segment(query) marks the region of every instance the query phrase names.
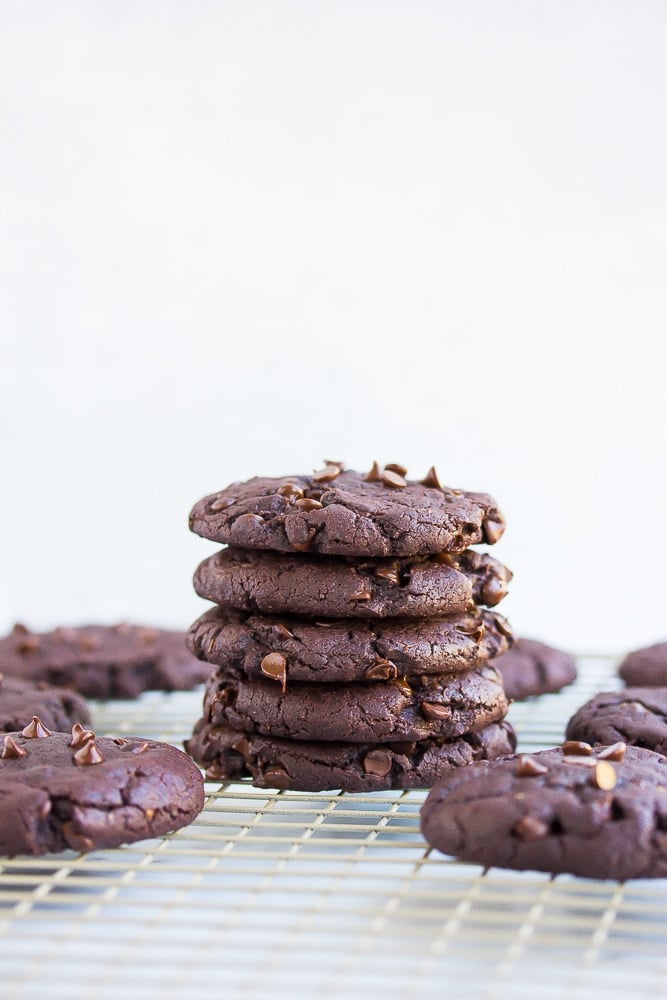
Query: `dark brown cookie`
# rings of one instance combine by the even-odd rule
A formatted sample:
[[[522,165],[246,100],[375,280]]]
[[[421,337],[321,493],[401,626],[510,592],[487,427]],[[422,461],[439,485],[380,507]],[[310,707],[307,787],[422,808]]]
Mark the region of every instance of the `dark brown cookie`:
[[[524,756],[475,763],[448,774],[429,795],[421,811],[423,835],[434,848],[476,864],[517,869],[533,869],[555,873],[567,872],[584,877],[622,880],[635,877],[666,877],[667,867],[667,759],[647,750],[623,746],[597,750],[565,754],[560,748]]]
[[[217,726],[225,725],[237,730],[298,740],[378,743],[411,740],[423,740],[435,736],[445,739],[454,739],[470,731],[475,731],[504,718],[507,706],[500,676],[492,667],[480,667],[464,675],[445,675],[369,683],[343,684],[292,684],[286,690],[275,680],[249,680],[238,671],[218,669],[208,681],[204,701],[204,721]]]
[[[255,786],[308,791],[339,789],[351,792],[430,787],[448,771],[476,760],[493,758],[513,751],[517,740],[508,722],[494,724],[450,742],[434,739],[418,742],[377,744],[305,742],[241,733],[224,726],[216,727],[200,722],[186,748],[207,769],[207,776],[213,780],[236,780],[252,776]]]
[[[120,624],[113,626],[90,626],[75,628],[59,628],[44,634],[31,633],[25,626],[16,625],[11,633],[0,640],[0,671],[6,675],[33,681],[42,681],[74,690],[87,697],[99,699],[136,697],[145,690],[185,690],[203,682],[207,675],[205,668],[187,649],[183,632]]]
[[[515,640],[511,649],[494,660],[494,664],[502,674],[506,695],[513,700],[521,700],[533,696],[557,692],[574,681],[577,675],[576,663],[572,656],[562,651],[534,640],[521,638]]]
[[[457,556],[353,562],[343,559],[278,554],[227,548],[204,560],[195,572],[194,583],[198,595],[225,607],[267,614],[292,614],[325,617],[381,618],[390,617],[421,617],[467,613],[477,604],[496,605],[506,593],[512,573],[491,556],[469,550]]]
[[[203,780],[201,774],[190,758],[172,746],[138,738],[116,740],[101,738],[77,725],[70,733],[51,733],[36,719],[22,731],[0,736],[0,855],[41,854],[66,850],[89,851],[158,836],[186,825],[200,812],[204,802]]]
[[[90,724],[90,713],[87,705],[83,698],[71,691],[50,686],[42,683],[38,684],[0,675],[0,732],[11,732],[24,728],[30,721],[33,716],[38,716],[47,728],[66,731],[75,722]]]
[[[667,688],[630,687],[621,691],[599,693],[581,707],[569,721],[566,732],[568,739],[581,740],[593,743],[609,744],[619,741],[667,755]]]
[[[250,677],[309,682],[339,682],[383,680],[425,674],[461,673],[480,665],[507,649],[511,633],[507,621],[491,612],[476,611],[466,616],[423,620],[389,619],[372,622],[361,620],[348,621],[328,620],[319,622],[288,616],[277,618],[215,608],[205,613],[191,628],[188,639],[192,652],[203,660],[220,666],[237,668]]]
[[[337,462],[312,475],[254,479],[236,483],[199,501],[193,509],[190,518],[190,529],[203,537],[245,548],[268,549],[284,552],[311,552],[358,557],[408,556],[460,551],[478,542],[493,543],[503,534],[505,521],[491,496],[441,487],[434,469],[421,482],[405,480],[405,470],[399,466],[375,467],[367,475],[343,470]]]
[[[661,642],[645,648],[639,649],[628,654],[619,667],[619,674],[626,684],[647,687],[656,687],[667,686],[667,642]]]

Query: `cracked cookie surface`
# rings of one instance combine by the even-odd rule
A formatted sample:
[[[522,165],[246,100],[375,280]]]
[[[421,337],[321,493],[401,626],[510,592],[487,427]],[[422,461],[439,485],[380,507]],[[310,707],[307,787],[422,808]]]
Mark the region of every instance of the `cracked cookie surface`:
[[[292,614],[325,617],[370,618],[403,617],[417,618],[464,613],[479,605],[495,606],[505,595],[513,574],[490,555],[467,551],[459,555],[403,559],[350,561],[338,558],[278,554],[233,548],[226,548],[203,561],[195,572],[194,587],[200,596],[221,606],[267,614]]]
[[[225,489],[205,497],[194,506],[190,516],[190,529],[203,537],[241,547],[289,552],[311,552],[359,557],[406,556],[460,551],[479,542],[494,543],[504,532],[504,518],[493,498],[483,493],[475,493],[441,487],[435,474],[420,482],[408,480],[390,467],[381,470],[375,466],[367,475],[342,470],[338,462],[311,476],[257,477],[245,482],[234,483]]]
[[[53,853],[64,850],[89,851],[158,836],[186,825],[200,812],[204,802],[203,778],[190,758],[172,746],[148,740],[96,738],[94,733],[76,725],[70,733],[51,733],[36,718],[25,730],[0,736],[0,855]]]
[[[445,853],[479,865],[572,874],[593,878],[667,877],[667,759],[655,753],[622,744],[605,748],[577,744],[574,755],[561,748],[470,765],[446,776],[430,793],[421,811],[422,832],[429,844]]]
[[[461,673],[487,662],[508,648],[511,632],[506,620],[491,612],[477,610],[467,615],[424,620],[392,619],[371,622],[362,620],[309,620],[290,616],[270,617],[214,607],[200,617],[189,630],[188,642],[193,654],[217,666],[238,668],[252,678],[285,677],[286,682],[341,682],[379,680],[424,674]]]

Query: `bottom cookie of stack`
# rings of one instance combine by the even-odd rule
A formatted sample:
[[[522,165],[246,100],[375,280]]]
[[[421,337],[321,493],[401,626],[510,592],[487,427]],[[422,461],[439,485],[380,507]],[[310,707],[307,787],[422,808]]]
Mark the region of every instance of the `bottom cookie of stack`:
[[[468,733],[457,739],[446,741],[434,737],[420,741],[380,743],[360,743],[301,741],[241,732],[226,725],[214,725],[202,719],[195,728],[193,736],[186,744],[186,749],[207,771],[207,777],[213,780],[236,780],[252,776],[255,786],[307,791],[338,789],[354,792],[431,787],[441,777],[455,768],[480,760],[490,760],[514,752],[517,739],[508,721],[493,723],[474,733]]]

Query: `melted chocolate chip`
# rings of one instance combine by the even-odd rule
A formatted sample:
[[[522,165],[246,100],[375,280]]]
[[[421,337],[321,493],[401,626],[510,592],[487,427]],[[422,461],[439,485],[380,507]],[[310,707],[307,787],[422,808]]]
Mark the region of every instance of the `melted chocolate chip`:
[[[562,750],[564,755],[587,755],[589,756],[593,754],[593,748],[589,743],[575,740],[567,740],[562,745]]]
[[[495,544],[503,534],[505,529],[505,523],[501,520],[485,518],[482,525],[484,540],[487,544]]]
[[[394,563],[388,566],[382,566],[375,570],[374,575],[379,578],[384,579],[398,586],[400,582],[399,568],[398,563]]]
[[[363,761],[363,768],[366,773],[380,777],[384,777],[391,771],[392,763],[392,759],[391,754],[385,751],[375,750],[368,753]]]
[[[264,657],[261,662],[260,667],[262,674],[273,680],[278,681],[281,685],[284,694],[286,687],[286,678],[287,658],[282,654],[278,652],[271,652]]]
[[[518,756],[515,772],[517,776],[522,777],[543,775],[548,772],[548,768],[531,756],[523,754]]]
[[[365,678],[369,680],[386,680],[395,679],[398,675],[398,671],[396,666],[388,660],[384,659],[379,659],[365,670]]]
[[[304,497],[304,490],[292,483],[284,483],[277,491],[278,495],[282,496],[291,501],[294,501]]]
[[[598,761],[594,769],[591,774],[591,782],[598,788],[602,790],[609,791],[615,787],[617,782],[617,776],[616,771],[612,764],[605,760]]]
[[[209,513],[218,513],[227,509],[235,503],[235,498],[231,497],[220,497],[210,502],[208,506]]]
[[[422,702],[421,707],[422,713],[427,720],[434,721],[445,719],[449,717],[451,713],[449,707],[440,703]]]
[[[549,831],[549,825],[540,819],[526,815],[515,824],[514,831],[523,841],[531,841],[540,839],[546,836]]]
[[[314,510],[318,510],[323,508],[323,504],[318,500],[310,498],[303,498],[296,500],[294,506],[298,509],[307,512]]]

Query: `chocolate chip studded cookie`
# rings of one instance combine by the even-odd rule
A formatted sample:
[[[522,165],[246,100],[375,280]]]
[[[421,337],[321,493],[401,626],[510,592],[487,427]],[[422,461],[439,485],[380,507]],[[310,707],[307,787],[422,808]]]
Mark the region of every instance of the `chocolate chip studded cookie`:
[[[620,744],[594,749],[579,741],[529,756],[508,757],[489,762],[473,763],[448,775],[430,793],[422,809],[422,831],[429,844],[443,852],[480,865],[573,874],[593,878],[667,877],[667,759],[650,751]]]
[[[469,550],[456,556],[446,555],[420,558],[366,561],[278,554],[227,548],[204,560],[195,572],[194,583],[198,595],[225,607],[264,613],[353,618],[422,617],[437,615],[465,614],[478,605],[494,606],[505,596],[512,573],[491,556]]]
[[[667,688],[630,687],[621,691],[599,693],[581,707],[569,721],[566,732],[568,739],[583,740],[595,744],[599,743],[606,744],[622,741],[628,744],[652,750],[667,756]]]
[[[344,470],[341,463],[330,463],[315,474],[254,479],[232,485],[199,501],[192,510],[189,527],[202,537],[244,548],[267,549],[283,552],[305,552],[358,557],[414,556],[446,552],[455,553],[479,542],[494,543],[504,532],[505,520],[494,500],[486,494],[465,492],[442,486],[433,468],[422,481],[407,480],[405,468],[397,465],[376,466],[365,474]]]
[[[667,686],[667,642],[661,642],[648,647],[636,650],[628,654],[619,667],[619,674],[626,684],[635,686],[650,687],[656,687]]]
[[[557,692],[575,681],[577,674],[576,661],[569,654],[540,642],[530,639],[520,638],[515,640],[511,649],[493,662],[501,673],[508,698],[515,700],[522,700],[528,697]]]
[[[147,740],[97,738],[93,732],[76,723],[70,734],[51,732],[35,717],[23,730],[0,736],[0,855],[41,854],[66,850],[89,851],[162,835],[186,825],[201,811],[204,800],[202,775],[190,758],[172,746]]]
[[[338,789],[353,792],[430,787],[447,772],[476,760],[485,760],[513,752],[517,743],[510,723],[491,724],[475,733],[468,733],[452,742],[434,738],[419,742],[410,741],[379,744],[328,742],[306,742],[238,732],[226,726],[213,726],[201,720],[185,747],[207,770],[207,776],[213,780],[237,780],[252,776],[255,786],[308,791]]]
[[[205,681],[207,673],[200,662],[190,654],[186,646],[184,633],[122,623],[114,626],[61,627],[47,633],[36,634],[22,625],[16,625],[11,633],[0,640],[0,671],[6,675],[26,680],[41,681],[71,689],[87,697],[99,699],[136,697],[145,690],[185,690]]]
[[[0,676],[0,732],[11,732],[23,728],[33,716],[39,716],[47,727],[60,730],[66,729],[76,722],[88,725],[90,721],[90,713],[85,700],[72,691],[54,687],[41,683],[36,684],[10,677]]]
[[[278,680],[249,680],[237,671],[219,669],[208,682],[204,702],[204,720],[215,725],[226,725],[236,730],[299,740],[377,743],[410,740],[422,740],[435,736],[452,740],[466,732],[475,731],[503,718],[508,708],[499,673],[491,667],[481,667],[462,675],[446,675],[354,684],[293,684],[286,689]]]
[[[504,618],[491,612],[476,610],[467,615],[425,619],[389,619],[377,621],[315,620],[290,616],[270,617],[214,607],[191,626],[188,639],[191,651],[201,659],[225,668],[231,667],[243,671],[248,677],[262,679],[269,678],[290,684],[295,681],[315,683],[388,680],[425,674],[462,673],[485,663],[508,648],[512,631]]]

